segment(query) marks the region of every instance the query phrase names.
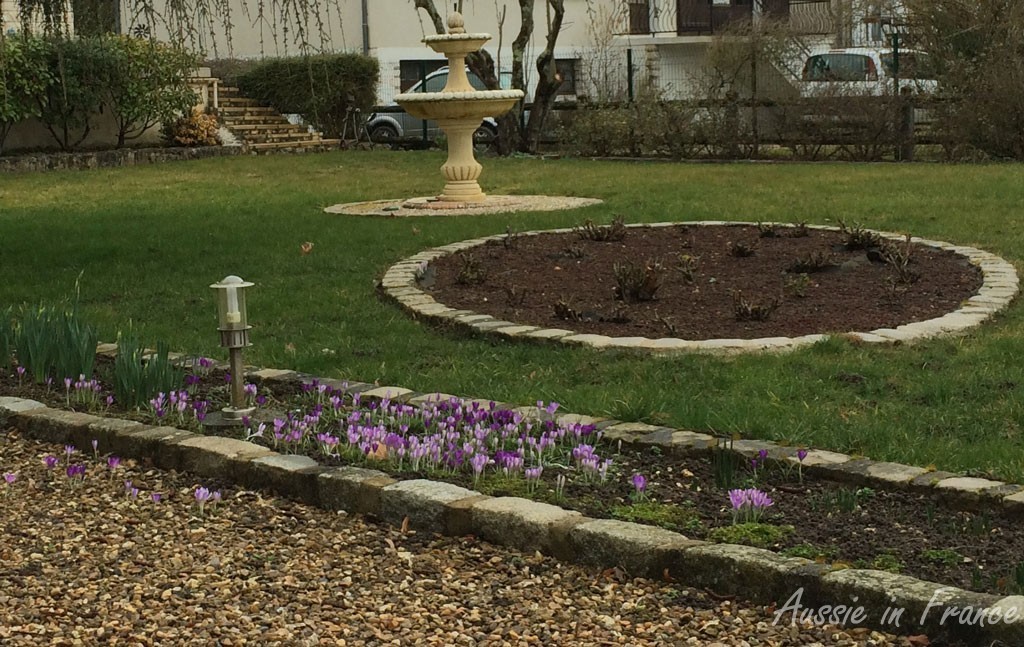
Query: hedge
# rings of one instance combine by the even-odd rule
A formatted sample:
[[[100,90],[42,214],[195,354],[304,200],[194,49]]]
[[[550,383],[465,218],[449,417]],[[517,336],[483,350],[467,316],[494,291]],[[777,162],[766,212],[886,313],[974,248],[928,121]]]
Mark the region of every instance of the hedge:
[[[34,118],[39,118],[63,151],[75,150],[88,137],[97,114],[106,110],[113,115],[118,131],[118,148],[156,124],[189,110],[197,99],[187,80],[197,61],[197,57],[179,47],[144,39],[111,35],[79,38],[39,37],[25,33],[11,36],[0,36],[0,153],[7,134],[15,124]]]
[[[267,59],[239,76],[238,85],[243,95],[272,106],[282,113],[297,113],[307,122],[331,137],[337,137],[343,131],[345,119],[351,108],[367,112],[375,104],[375,92],[379,74],[379,66],[376,58],[350,53]]]

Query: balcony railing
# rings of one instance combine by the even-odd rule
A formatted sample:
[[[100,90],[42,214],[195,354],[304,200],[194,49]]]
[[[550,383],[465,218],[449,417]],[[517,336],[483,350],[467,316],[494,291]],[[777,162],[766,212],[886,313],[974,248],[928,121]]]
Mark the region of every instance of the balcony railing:
[[[755,13],[755,3],[759,16],[789,20],[791,28],[797,34],[827,34],[834,31],[830,0],[626,0],[623,24],[625,33],[635,35],[673,33],[679,35],[711,35],[730,25],[750,21]]]

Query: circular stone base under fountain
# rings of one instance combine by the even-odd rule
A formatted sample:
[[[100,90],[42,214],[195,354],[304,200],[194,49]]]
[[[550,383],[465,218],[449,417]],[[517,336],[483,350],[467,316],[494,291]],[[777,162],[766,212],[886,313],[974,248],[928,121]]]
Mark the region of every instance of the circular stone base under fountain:
[[[488,195],[483,202],[461,202],[443,201],[433,197],[368,201],[334,205],[324,209],[325,213],[365,216],[392,217],[446,216],[463,216],[526,211],[551,211],[572,209],[601,204],[602,200],[597,199],[563,196],[521,195]]]

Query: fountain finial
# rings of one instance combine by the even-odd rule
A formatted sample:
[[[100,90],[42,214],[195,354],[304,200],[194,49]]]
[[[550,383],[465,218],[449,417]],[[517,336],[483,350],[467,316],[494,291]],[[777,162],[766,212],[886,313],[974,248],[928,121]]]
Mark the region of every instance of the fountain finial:
[[[458,12],[453,12],[448,18],[447,23],[449,34],[460,34],[465,33],[463,16]]]

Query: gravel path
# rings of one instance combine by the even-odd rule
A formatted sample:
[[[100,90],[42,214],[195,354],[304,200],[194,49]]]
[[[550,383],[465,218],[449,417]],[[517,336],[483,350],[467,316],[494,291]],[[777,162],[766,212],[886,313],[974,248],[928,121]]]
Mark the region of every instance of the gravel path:
[[[0,638],[1,645],[180,645],[698,645],[703,646],[924,645],[876,633],[822,628],[773,627],[767,609],[725,600],[677,584],[631,579],[613,570],[600,573],[464,538],[428,536],[294,503],[280,498],[123,462],[112,471],[102,454],[95,459],[90,448],[74,454],[69,463],[86,465],[85,479],[76,485],[66,474],[64,447],[35,443],[10,430],[0,436],[0,473],[16,473],[13,484],[0,483]],[[221,491],[223,500],[200,517],[194,495],[197,485]],[[49,454],[60,458],[60,465],[49,471],[42,460]],[[124,482],[139,490],[135,499]]]

